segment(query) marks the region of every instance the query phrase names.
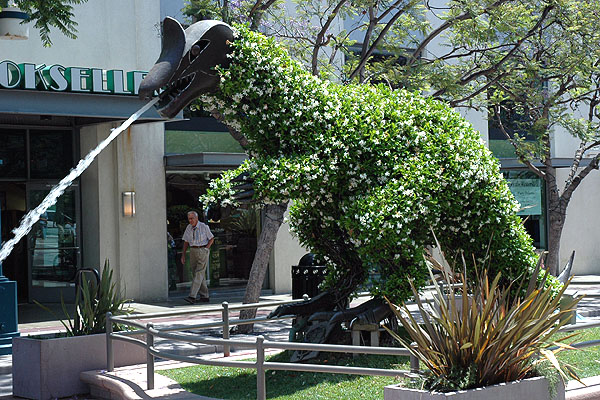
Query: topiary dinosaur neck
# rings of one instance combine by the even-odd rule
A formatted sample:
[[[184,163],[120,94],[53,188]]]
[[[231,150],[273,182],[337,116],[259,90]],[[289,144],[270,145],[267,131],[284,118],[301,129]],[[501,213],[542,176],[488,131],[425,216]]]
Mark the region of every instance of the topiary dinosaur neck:
[[[248,139],[250,151],[271,156],[288,154],[297,151],[302,145],[301,140],[294,140],[295,135],[310,129],[311,124],[327,123],[326,118],[316,111],[320,103],[322,94],[327,92],[328,82],[324,82],[308,73],[302,65],[292,59],[272,38],[268,38],[242,28],[234,44],[229,67],[219,70],[221,78],[220,90],[216,93],[202,97],[206,107],[218,110],[230,127],[239,131]],[[282,136],[291,137],[282,141]]]

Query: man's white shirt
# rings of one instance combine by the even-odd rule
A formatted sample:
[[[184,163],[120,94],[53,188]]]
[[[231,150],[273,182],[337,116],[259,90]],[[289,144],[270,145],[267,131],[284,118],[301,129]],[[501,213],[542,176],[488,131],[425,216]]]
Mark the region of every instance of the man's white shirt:
[[[183,235],[182,239],[186,242],[188,242],[190,246],[205,246],[214,236],[207,225],[199,221],[195,227],[190,224],[189,223]]]

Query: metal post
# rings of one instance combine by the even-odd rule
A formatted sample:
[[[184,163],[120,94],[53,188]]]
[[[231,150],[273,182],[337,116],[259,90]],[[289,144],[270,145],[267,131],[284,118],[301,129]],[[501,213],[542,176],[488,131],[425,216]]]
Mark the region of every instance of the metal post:
[[[112,313],[107,311],[106,316],[106,334],[107,356],[107,371],[110,372],[114,371],[114,357],[112,337],[113,330],[112,323]]]
[[[410,372],[413,373],[418,373],[419,371],[419,359],[416,357],[411,353],[410,356]],[[415,348],[418,346],[417,345],[414,341],[412,344],[411,342],[411,347]]]
[[[147,331],[146,332],[147,359],[147,389],[150,390],[154,389],[154,357],[150,351],[150,347],[154,347],[154,339],[152,334],[149,330],[154,327],[152,323],[148,323],[146,326]]]
[[[223,332],[223,339],[227,340],[230,338],[229,333],[229,317],[228,302],[223,302],[222,305],[222,310]],[[230,346],[229,344],[225,344],[224,343],[223,348],[224,357],[229,357],[230,355]]]
[[[265,338],[262,335],[257,337],[256,341],[257,355],[256,367],[257,373],[257,400],[266,400],[266,389],[265,372],[264,363],[265,359],[263,343]]]

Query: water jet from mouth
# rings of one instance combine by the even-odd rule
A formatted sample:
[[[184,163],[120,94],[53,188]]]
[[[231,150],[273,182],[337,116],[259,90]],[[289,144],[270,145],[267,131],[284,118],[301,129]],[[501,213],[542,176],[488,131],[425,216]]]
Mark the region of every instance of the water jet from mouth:
[[[43,213],[47,211],[73,182],[77,178],[88,168],[101,151],[109,145],[119,134],[125,130],[151,107],[159,101],[158,96],[150,101],[132,115],[122,124],[117,128],[113,129],[110,135],[93,149],[83,158],[79,162],[76,167],[71,170],[69,174],[51,189],[49,193],[37,207],[31,210],[22,218],[19,226],[12,230],[14,237],[4,243],[0,249],[0,264],[8,257],[14,247],[31,229]]]

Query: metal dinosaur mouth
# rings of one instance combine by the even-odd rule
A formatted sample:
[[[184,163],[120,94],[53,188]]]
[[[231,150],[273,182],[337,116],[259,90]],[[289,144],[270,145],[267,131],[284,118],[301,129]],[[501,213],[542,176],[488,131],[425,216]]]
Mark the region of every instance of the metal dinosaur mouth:
[[[201,94],[217,89],[220,81],[218,76],[213,71],[214,67],[219,66],[226,67],[229,63],[227,56],[231,50],[229,44],[233,39],[233,32],[231,27],[219,21],[203,20],[192,25],[184,31],[179,22],[172,18],[166,17],[163,23],[162,49],[159,58],[141,83],[139,89],[139,96],[143,99],[148,99],[152,97],[158,92],[159,100],[156,107],[159,114],[165,118],[173,118],[186,106]]]
[[[196,75],[195,71],[175,81],[168,84],[163,89],[159,95],[160,99],[157,106],[160,110],[165,108],[169,106],[169,104],[176,102],[180,99],[181,95],[187,91],[190,87]]]

